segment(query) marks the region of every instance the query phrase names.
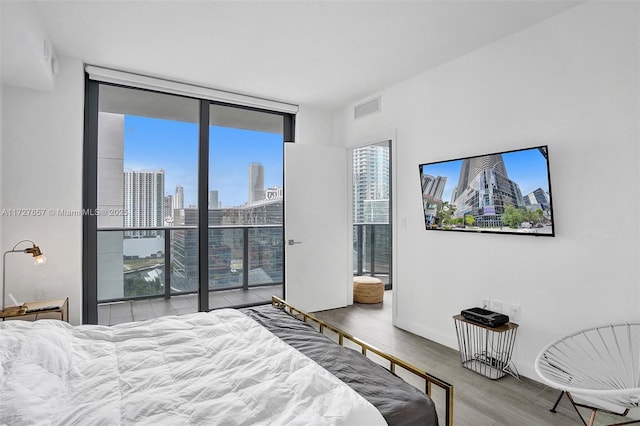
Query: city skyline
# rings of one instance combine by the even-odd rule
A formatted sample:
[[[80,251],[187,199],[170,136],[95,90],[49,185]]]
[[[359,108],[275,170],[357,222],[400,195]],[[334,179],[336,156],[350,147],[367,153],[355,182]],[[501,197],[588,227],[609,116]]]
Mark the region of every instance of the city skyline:
[[[176,195],[172,191],[178,186],[182,186],[184,193],[184,206],[197,205],[198,135],[198,124],[192,123],[126,115],[124,134],[124,168],[134,170],[153,170],[162,169],[165,173],[165,195]],[[218,191],[218,200],[223,207],[241,206],[249,200],[249,177],[248,168],[250,163],[262,163],[264,170],[264,187],[283,187],[283,140],[281,134],[215,126],[210,126],[209,191]]]
[[[549,194],[549,184],[547,166],[547,160],[540,153],[537,149],[527,149],[525,150],[502,153],[502,156],[509,178],[519,185],[522,195],[528,194],[540,188]],[[422,174],[428,174],[435,178],[439,176],[448,178],[442,195],[442,201],[451,201],[451,197],[453,192],[458,185],[461,167],[464,159],[422,164]]]
[[[390,169],[389,160],[390,146],[386,145],[370,145],[353,149],[352,165],[353,171],[353,198],[352,202],[353,208],[353,223],[367,223],[380,222],[385,223],[389,221]]]

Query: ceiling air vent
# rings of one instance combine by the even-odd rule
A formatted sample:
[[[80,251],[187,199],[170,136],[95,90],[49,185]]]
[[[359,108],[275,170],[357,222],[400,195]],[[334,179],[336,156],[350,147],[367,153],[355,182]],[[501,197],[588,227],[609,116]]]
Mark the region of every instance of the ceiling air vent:
[[[380,111],[381,99],[382,98],[378,97],[377,98],[355,106],[354,111],[354,119],[358,119],[370,114]]]

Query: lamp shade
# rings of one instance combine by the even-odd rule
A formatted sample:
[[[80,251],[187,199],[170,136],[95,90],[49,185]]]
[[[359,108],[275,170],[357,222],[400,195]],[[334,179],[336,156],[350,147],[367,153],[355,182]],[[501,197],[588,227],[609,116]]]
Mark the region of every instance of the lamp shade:
[[[46,258],[43,254],[39,246],[35,245],[35,243],[32,243],[33,247],[25,249],[24,252],[27,253],[32,254],[34,263],[36,265],[41,265],[45,264],[47,259]]]
[[[34,256],[34,264],[39,266],[45,264],[47,260],[46,256],[42,255]]]

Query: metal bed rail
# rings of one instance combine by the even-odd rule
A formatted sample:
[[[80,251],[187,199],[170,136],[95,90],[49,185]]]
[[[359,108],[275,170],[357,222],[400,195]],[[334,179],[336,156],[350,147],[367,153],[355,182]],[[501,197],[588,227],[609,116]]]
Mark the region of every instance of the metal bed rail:
[[[357,345],[361,348],[361,353],[366,357],[369,352],[373,353],[389,362],[389,370],[395,374],[397,366],[417,376],[425,381],[425,393],[431,398],[432,384],[442,388],[445,394],[445,426],[453,426],[453,386],[450,384],[394,356],[382,351],[350,334],[316,317],[289,304],[282,299],[276,296],[272,296],[272,306],[282,309],[297,317],[301,318],[304,323],[311,321],[318,324],[320,334],[325,334],[325,328],[337,334],[338,338],[338,344],[344,346],[345,339]]]

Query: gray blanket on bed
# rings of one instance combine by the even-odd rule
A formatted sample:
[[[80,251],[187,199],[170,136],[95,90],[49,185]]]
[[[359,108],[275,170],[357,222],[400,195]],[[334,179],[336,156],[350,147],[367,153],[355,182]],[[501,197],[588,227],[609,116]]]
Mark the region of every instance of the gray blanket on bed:
[[[438,421],[433,401],[423,393],[383,367],[364,357],[358,352],[338,345],[329,338],[319,333],[311,326],[272,306],[260,306],[241,310],[281,339],[307,356],[350,386],[378,409],[389,425],[421,425],[438,426]]]

